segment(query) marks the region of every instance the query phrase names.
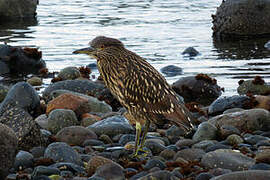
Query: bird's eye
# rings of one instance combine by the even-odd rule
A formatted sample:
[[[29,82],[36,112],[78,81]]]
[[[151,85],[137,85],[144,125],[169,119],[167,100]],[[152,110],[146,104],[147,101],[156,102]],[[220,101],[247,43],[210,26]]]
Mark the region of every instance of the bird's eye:
[[[101,45],[100,48],[103,49],[106,47],[103,45]]]

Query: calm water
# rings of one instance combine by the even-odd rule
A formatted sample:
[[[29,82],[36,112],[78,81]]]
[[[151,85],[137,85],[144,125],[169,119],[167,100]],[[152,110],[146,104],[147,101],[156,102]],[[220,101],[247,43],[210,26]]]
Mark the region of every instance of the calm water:
[[[0,26],[0,41],[6,41],[11,45],[16,45],[38,47],[43,51],[43,59],[47,61],[47,66],[50,71],[57,71],[68,66],[80,66],[95,62],[93,59],[89,59],[86,55],[73,55],[72,51],[79,48],[86,47],[89,41],[97,35],[104,35],[118,38],[123,41],[127,48],[148,59],[150,63],[158,69],[168,65],[172,64],[182,67],[184,72],[183,76],[193,75],[199,73],[206,73],[217,79],[220,86],[225,87],[225,95],[236,94],[237,82],[241,79],[247,79],[261,74],[269,83],[270,73],[270,51],[266,50],[263,46],[269,39],[263,39],[247,41],[241,41],[233,43],[221,43],[213,42],[211,26],[211,14],[214,14],[221,1],[213,0],[171,0],[167,2],[162,0],[145,0],[141,1],[135,0],[92,1],[82,0],[59,0],[49,1],[41,0],[37,10],[37,21],[17,22],[11,22]],[[200,53],[200,55],[192,59],[181,54],[182,51],[189,46],[195,47]],[[175,82],[180,76],[174,77],[166,77],[170,83]]]

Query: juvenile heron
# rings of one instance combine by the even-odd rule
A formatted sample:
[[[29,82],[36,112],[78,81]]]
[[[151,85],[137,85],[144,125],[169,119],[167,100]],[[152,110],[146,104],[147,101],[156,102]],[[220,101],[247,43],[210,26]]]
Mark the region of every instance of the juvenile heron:
[[[182,127],[187,131],[191,130],[193,126],[192,126],[191,122],[193,118],[185,106],[178,101],[176,93],[172,89],[163,76],[152,66],[144,59],[135,53],[128,50],[120,40],[103,36],[99,36],[90,41],[90,47],[74,51],[73,53],[77,54],[81,53],[86,54],[96,59],[99,71],[106,85],[112,93],[127,110],[129,114],[128,115],[136,120],[136,132],[134,156],[137,156],[139,151],[142,151],[150,123],[160,124],[165,121],[170,121],[175,124]],[[145,127],[142,133],[142,125],[146,126]]]

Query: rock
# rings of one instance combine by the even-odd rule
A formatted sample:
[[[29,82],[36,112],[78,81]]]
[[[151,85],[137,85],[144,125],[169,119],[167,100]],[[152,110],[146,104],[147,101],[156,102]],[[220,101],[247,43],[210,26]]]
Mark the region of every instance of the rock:
[[[160,152],[159,156],[165,159],[166,160],[172,160],[174,157],[176,153],[176,152],[170,149],[165,149],[161,152]]]
[[[109,164],[114,163],[116,165],[121,167],[120,165],[116,163],[109,159],[105,158],[101,156],[93,156],[87,164],[86,167],[86,171],[88,174],[90,176],[95,173],[98,168],[106,164]]]
[[[255,164],[255,160],[246,156],[239,152],[236,152],[232,150],[226,149],[221,149],[217,150],[210,152],[207,153],[202,157],[201,164],[207,168],[220,168],[229,169],[233,171],[241,171],[245,170],[249,168]]]
[[[229,125],[222,125],[219,130],[219,132],[220,136],[224,139],[233,134],[235,134],[239,135],[241,133],[238,129],[233,126]]]
[[[214,175],[215,176],[219,176],[225,174],[233,172],[229,169],[215,168],[214,169],[210,169],[209,172],[210,173]]]
[[[244,138],[245,142],[249,144],[253,145],[259,142],[260,141],[265,141],[263,140],[270,141],[270,138],[259,135],[251,135],[249,136]]]
[[[12,87],[9,91],[4,100],[1,104],[0,107],[0,116],[12,106],[13,107],[19,107],[23,109],[27,112],[33,115],[36,110],[36,109],[40,107],[40,101],[39,97],[37,93],[30,84],[23,82],[19,82],[12,86]]]
[[[179,140],[175,143],[178,148],[179,148],[186,147],[184,146],[190,147],[197,142],[191,139],[181,139]]]
[[[131,141],[135,141],[135,135],[133,134],[124,134],[124,136],[123,134],[119,140],[119,144],[124,145],[129,142]]]
[[[270,92],[270,86],[269,84],[261,83],[254,83],[254,80],[248,80],[241,82],[241,83],[237,89],[237,92],[241,95],[247,94],[248,93],[252,93],[254,95],[268,95]]]
[[[138,180],[150,180],[148,179],[163,180],[163,179],[166,180],[164,179],[171,180],[177,180],[178,178],[171,174],[169,171],[165,170],[159,170],[161,171],[156,171],[148,174],[142,177],[138,178]]]
[[[209,106],[208,111],[209,115],[215,115],[220,114],[226,110],[228,109],[237,108],[245,108],[247,107],[250,102],[251,104],[251,98],[247,96],[243,96],[235,95],[234,96],[226,97],[227,96],[220,97],[217,99]]]
[[[180,137],[185,135],[186,133],[184,129],[176,126],[174,125],[172,126],[168,129],[166,130],[165,135],[169,140],[172,143],[176,143],[180,138]]]
[[[6,109],[5,111],[0,118],[0,122],[12,128],[16,135],[19,141],[18,142],[18,147],[22,150],[28,150],[35,146],[37,146],[44,145],[46,142],[43,136],[40,131],[40,128],[33,119],[32,116],[23,109],[19,107],[13,107],[9,104],[2,109]]]
[[[208,180],[212,178],[213,177],[215,177],[213,175],[207,172],[203,173],[200,173],[200,174],[196,176],[195,180]]]
[[[178,75],[182,75],[183,73],[182,67],[181,69],[180,67],[173,65],[169,65],[167,66],[166,66],[162,68],[161,69],[160,71],[164,74],[169,77],[177,76]]]
[[[0,84],[0,103],[4,100],[9,90],[8,87],[5,86]]]
[[[86,66],[91,69],[91,70],[96,69],[98,68],[96,63],[91,63]]]
[[[82,126],[86,127],[91,125],[101,120],[101,118],[99,116],[93,115],[89,113],[86,113],[82,115],[81,118],[82,118],[81,121],[81,126]]]
[[[35,167],[35,168],[32,174],[32,177],[35,178],[42,175],[50,176],[51,175],[58,175],[60,174],[60,170],[56,168],[44,166],[39,166]]]
[[[220,127],[224,125],[228,125],[233,126],[240,130],[242,132],[260,130],[266,130],[270,128],[270,115],[269,111],[262,109],[257,108],[259,109],[255,109],[245,110],[240,112],[225,114],[214,117],[209,120],[209,122],[217,127]]]
[[[44,60],[41,59],[42,53],[35,48],[22,48],[17,46],[1,45],[0,46],[0,61],[4,64],[7,69],[3,71],[5,75],[11,75],[16,76],[21,75],[36,74],[40,74],[41,69],[46,69],[46,65]],[[0,15],[1,13],[2,4],[0,1],[1,5],[0,10]],[[16,6],[15,4],[20,4],[19,2],[15,3],[11,3]],[[10,4],[7,1],[6,4]],[[5,11],[7,10],[6,8]]]
[[[237,145],[244,142],[244,140],[239,135],[233,134],[229,136],[228,136],[226,140],[226,142],[230,145],[235,146],[233,145]]]
[[[165,163],[160,160],[156,158],[154,159],[149,159],[144,166],[145,171],[146,170],[149,170],[155,167],[158,167],[162,170],[166,168],[167,167]]]
[[[66,127],[77,125],[79,124],[79,122],[75,114],[72,110],[64,109],[56,109],[51,112],[48,117],[48,130],[55,134],[63,128]]]
[[[205,152],[209,152],[214,151],[220,149],[232,149],[232,146],[226,145],[219,142],[217,143],[216,143],[207,147],[206,146]]]
[[[213,125],[208,122],[204,122],[202,123],[201,123],[198,127],[197,131],[195,133],[192,138],[194,141],[211,140],[216,138],[217,136],[217,128]]]
[[[78,165],[74,163],[66,162],[58,162],[56,163],[51,165],[48,167],[56,168],[61,170],[65,169],[65,170],[73,172],[74,175],[86,175],[86,173],[83,167]]]
[[[97,135],[92,131],[86,128],[79,126],[70,126],[62,129],[55,135],[57,136],[55,136],[58,141],[65,142],[70,145],[74,145],[83,146],[84,141],[88,139],[97,139]]]
[[[193,76],[183,77],[178,80],[172,84],[172,88],[176,91],[175,92],[182,96],[185,100],[186,103],[191,102],[196,102],[203,105],[208,105],[210,104],[221,95],[221,89],[217,84],[216,80],[204,74],[198,74],[197,76]]]
[[[32,150],[31,148],[29,152],[35,157],[33,158],[39,158],[44,156],[44,151],[45,153],[46,148],[41,146],[36,146],[38,147],[33,147]]]
[[[134,131],[133,127],[129,124],[127,119],[122,116],[117,116],[119,115],[115,116],[109,117],[98,122],[92,125],[88,126],[88,128],[95,132],[99,137],[101,134],[105,134],[111,137],[112,137],[118,134],[126,134],[133,133]]]
[[[256,108],[260,108],[265,109],[269,111],[270,111],[270,96],[263,96],[259,95],[255,97],[255,99],[258,104],[257,103]]]
[[[253,179],[262,180],[269,180],[270,178],[270,172],[265,170],[249,170],[247,171],[239,171],[226,174],[212,178],[211,180],[243,180],[255,180]]]
[[[261,150],[257,152],[255,158],[256,162],[266,163],[270,164],[270,149],[263,149],[265,150]]]
[[[159,143],[156,141],[154,141],[158,139],[147,139],[145,142],[145,147],[146,147],[151,150],[151,151],[153,155],[157,155],[166,148],[163,144]]]
[[[76,67],[67,67],[61,70],[60,71],[58,75],[59,78],[61,78],[61,80],[73,80],[80,77],[80,72],[78,68]]]
[[[12,129],[5,125],[0,123],[0,159],[1,157],[0,166],[0,179],[5,179],[9,172],[8,170],[12,167],[16,156],[16,154],[18,143],[17,137]]]
[[[196,148],[205,150],[210,147],[216,144],[216,141],[210,140],[205,140],[201,141],[193,145],[192,148]]]
[[[119,165],[115,163],[108,163],[103,165],[98,168],[97,169],[95,173],[92,177],[98,177],[106,179],[115,180],[124,180],[126,179],[124,174],[123,172],[123,168]]]
[[[205,154],[204,150],[200,149],[190,148],[192,149],[185,149],[178,151],[174,157],[174,161],[175,160],[180,157],[181,158],[182,158],[187,161],[191,161],[200,160]]]
[[[34,157],[31,153],[24,151],[19,151],[19,152],[16,156],[15,163],[14,161],[14,166],[15,170],[22,170],[28,168],[30,168],[34,166]]]
[[[84,141],[83,146],[104,146],[105,145],[104,142],[101,141],[96,139],[88,139]]]
[[[35,121],[40,127],[44,129],[48,129],[48,116],[47,118],[46,114],[43,114],[39,116],[35,119]]]
[[[29,79],[28,78],[27,83],[28,83],[33,86],[41,86],[42,84],[43,83],[41,78],[37,77],[33,77]]]
[[[249,170],[270,170],[270,165],[265,163],[259,163],[257,164],[256,164],[250,167]]]
[[[215,15],[212,15],[213,21],[213,33],[214,37],[219,38],[230,38],[253,37],[264,36],[270,34],[270,24],[267,20],[270,16],[269,10],[270,4],[268,0],[257,1],[255,0],[250,1],[248,0],[228,0],[222,2],[220,6],[218,7]]]
[[[11,3],[7,0],[1,0],[0,3],[1,3],[0,10],[0,16],[3,18],[27,18],[31,17],[31,18],[35,17],[36,13],[37,3],[38,5],[38,0],[24,0],[22,1],[16,0]]]
[[[64,80],[66,81],[62,81],[51,84],[42,92],[43,96],[47,101],[51,99],[51,93],[56,90],[67,90],[77,92],[79,93],[91,95],[95,97],[98,97],[101,92],[101,91],[105,89],[105,87],[103,84],[94,82],[89,80]]]
[[[46,149],[44,155],[45,158],[50,158],[55,162],[67,162],[76,164],[81,166],[82,164],[82,160],[81,162],[80,156],[75,150],[65,143],[61,142],[57,142],[49,145]]]
[[[230,113],[243,111],[245,109],[239,108],[233,108],[231,109],[226,110],[222,113],[225,114],[229,114]]]
[[[182,53],[183,55],[187,55],[191,57],[196,56],[200,53],[193,47],[189,47],[185,49]]]
[[[270,41],[266,42],[268,43],[265,43],[264,47],[269,50],[270,50]]]

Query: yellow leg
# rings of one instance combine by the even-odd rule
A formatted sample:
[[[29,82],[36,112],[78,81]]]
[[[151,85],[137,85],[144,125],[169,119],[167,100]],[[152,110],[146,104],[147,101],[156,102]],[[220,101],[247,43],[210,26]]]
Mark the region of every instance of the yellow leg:
[[[141,130],[141,124],[138,122],[136,122],[136,132],[135,143],[135,147],[133,156],[135,157],[139,155],[138,154],[139,148],[138,148],[140,140]]]
[[[144,130],[142,134],[142,140],[141,141],[139,150],[142,151],[146,152],[143,150],[143,148],[146,138],[147,134],[150,124],[150,121],[147,120],[145,125]]]

